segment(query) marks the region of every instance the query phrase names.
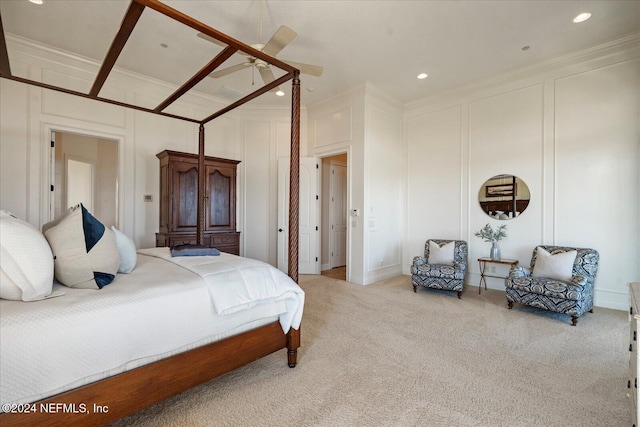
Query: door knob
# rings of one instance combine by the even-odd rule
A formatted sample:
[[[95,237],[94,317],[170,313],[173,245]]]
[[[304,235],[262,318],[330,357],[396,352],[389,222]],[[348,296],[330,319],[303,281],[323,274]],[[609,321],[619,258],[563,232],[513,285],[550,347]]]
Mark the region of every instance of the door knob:
[[[280,232],[283,232],[283,229],[281,228],[277,230]]]

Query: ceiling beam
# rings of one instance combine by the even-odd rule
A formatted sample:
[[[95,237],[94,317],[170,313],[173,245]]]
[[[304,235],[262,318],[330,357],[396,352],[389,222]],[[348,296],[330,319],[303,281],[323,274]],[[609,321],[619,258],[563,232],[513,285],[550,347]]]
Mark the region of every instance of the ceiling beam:
[[[0,75],[4,77],[10,77],[11,73],[9,60],[8,53],[5,36],[2,23],[2,18],[0,14]]]
[[[157,0],[133,0],[166,16],[220,41],[225,44],[233,47],[242,52],[246,53],[252,57],[260,59],[287,72],[295,72],[296,68],[276,58],[254,48],[210,27],[203,23],[164,4]]]
[[[101,89],[109,75],[141,15],[144,10],[145,6],[133,0],[130,5],[124,17],[119,30],[115,37],[98,73],[91,89],[89,95],[97,97]]]
[[[158,112],[163,110],[172,103],[174,102],[206,77],[223,63],[238,50],[232,46],[228,46],[206,65],[196,74],[191,79],[186,82],[177,90],[154,109],[154,111]]]
[[[292,72],[284,75],[270,83],[255,91],[235,102],[211,115],[202,120],[201,123],[204,124],[240,106],[265,93],[271,90],[290,80],[294,77],[294,72]]]
[[[145,112],[190,122],[195,123],[200,123],[200,120],[168,113],[161,112],[157,112],[151,109],[130,104],[110,99],[93,96],[85,93],[63,88],[32,80],[15,76],[6,76],[2,75],[1,77],[27,84],[68,94],[73,95],[106,103],[118,106],[125,107]]]

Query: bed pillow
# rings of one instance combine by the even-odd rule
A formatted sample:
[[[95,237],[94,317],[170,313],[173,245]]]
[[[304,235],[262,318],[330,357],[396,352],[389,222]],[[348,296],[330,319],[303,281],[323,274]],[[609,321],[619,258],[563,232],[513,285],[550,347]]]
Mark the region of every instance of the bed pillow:
[[[577,255],[577,251],[573,250],[552,255],[547,251],[541,247],[537,247],[536,252],[536,259],[532,274],[533,277],[541,277],[558,280],[569,281],[571,280],[574,262]]]
[[[44,236],[32,225],[19,219],[9,212],[0,210],[0,298],[5,299],[23,301],[37,301],[48,297],[61,295],[62,293],[52,294],[54,271],[54,264],[52,252]]]
[[[429,255],[428,264],[453,265],[454,260],[454,256],[455,242],[453,241],[446,244],[441,247],[436,243],[432,241],[429,241]]]
[[[216,256],[220,255],[220,251],[215,248],[192,244],[184,244],[180,245],[177,245],[170,248],[172,257],[189,256]]]
[[[132,272],[136,265],[137,259],[136,248],[133,240],[113,226],[110,228],[114,233],[119,254],[120,260],[120,265],[118,269],[118,273],[123,273],[127,274]]]
[[[114,232],[107,228],[91,215],[83,205],[79,204],[69,209],[63,216],[43,226],[43,232],[51,247],[54,257],[54,267],[55,278],[64,285],[76,288],[100,289],[112,282],[117,274],[120,263],[120,258]]]

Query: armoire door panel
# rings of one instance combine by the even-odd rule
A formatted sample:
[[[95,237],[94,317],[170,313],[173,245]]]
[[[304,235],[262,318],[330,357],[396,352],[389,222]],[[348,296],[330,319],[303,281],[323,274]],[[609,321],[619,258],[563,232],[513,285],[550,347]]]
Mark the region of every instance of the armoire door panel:
[[[179,196],[171,198],[173,201],[174,227],[171,231],[191,231],[196,229],[197,225],[197,200],[198,196],[197,189],[198,176],[197,165],[186,163],[176,163],[174,166],[174,181],[173,194]]]
[[[235,230],[235,169],[215,166],[207,166],[207,192],[208,198],[206,218],[208,219],[207,231],[221,230]]]

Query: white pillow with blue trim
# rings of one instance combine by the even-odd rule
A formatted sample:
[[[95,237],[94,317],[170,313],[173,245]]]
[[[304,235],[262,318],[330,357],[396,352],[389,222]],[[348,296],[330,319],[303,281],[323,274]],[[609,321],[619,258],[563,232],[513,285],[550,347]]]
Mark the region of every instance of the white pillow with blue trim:
[[[120,259],[115,234],[91,215],[83,205],[79,204],[69,209],[63,216],[43,226],[43,232],[51,247],[54,258],[54,273],[57,280],[68,287],[94,289],[100,289],[112,282],[117,274],[120,263]]]

